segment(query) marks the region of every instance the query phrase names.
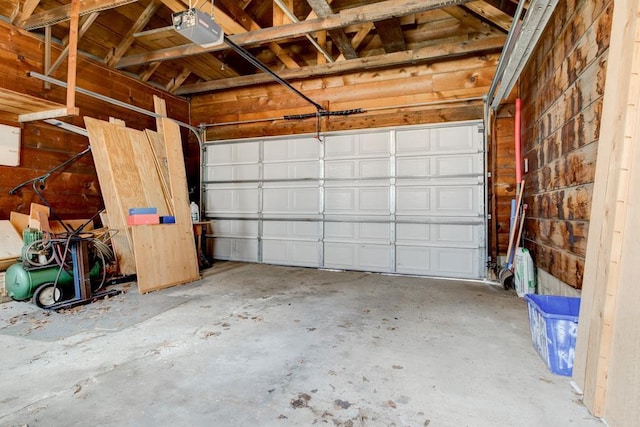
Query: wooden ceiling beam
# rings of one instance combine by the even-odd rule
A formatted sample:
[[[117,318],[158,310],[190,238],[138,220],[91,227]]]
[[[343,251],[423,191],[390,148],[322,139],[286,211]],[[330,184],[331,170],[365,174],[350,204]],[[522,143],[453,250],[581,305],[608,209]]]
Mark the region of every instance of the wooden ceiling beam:
[[[370,22],[363,24],[352,39],[351,43],[354,50],[357,50],[358,48],[364,40],[374,27],[373,23]],[[336,59],[336,61],[342,61],[346,59],[343,54]]]
[[[236,20],[241,23],[245,30],[241,32],[253,31],[262,29],[262,27],[240,6],[236,0],[217,0],[225,6],[229,12],[233,14]],[[268,44],[269,49],[274,53],[287,68],[298,68],[301,66],[290,56],[289,56],[283,48],[275,42],[272,42]]]
[[[71,16],[71,3],[33,15],[18,25],[27,30],[31,30],[55,24],[69,20]],[[137,0],[84,0],[80,6],[79,16],[114,8],[139,1]]]
[[[124,55],[133,43],[135,39],[134,34],[140,31],[142,31],[158,10],[161,4],[154,0],[152,0],[130,29],[120,44],[105,57],[104,61],[108,66],[113,67]]]
[[[296,70],[284,70],[279,72],[279,76],[287,80],[310,78],[341,73],[390,67],[427,62],[440,61],[465,55],[496,53],[501,51],[506,40],[506,36],[501,34],[496,36],[480,39],[470,40],[455,44],[439,45],[412,50],[370,57],[361,58],[326,64],[306,67]],[[182,95],[262,84],[273,82],[272,77],[265,74],[260,74],[192,84],[183,86],[174,93]]]
[[[327,17],[307,20],[281,26],[268,28],[230,36],[231,41],[239,45],[261,44],[325,30],[335,29],[371,21],[376,21],[418,13],[441,8],[447,6],[465,4],[469,0],[387,0],[383,2],[343,10]],[[205,48],[191,43],[172,48],[162,49],[152,52],[124,57],[117,63],[116,68],[122,68],[157,61],[163,61],[182,58],[187,56],[228,49],[227,45],[215,46]]]
[[[461,7],[455,6],[451,7],[443,8],[443,11],[459,21],[462,25],[474,30],[482,31],[486,31],[490,26],[481,20],[472,15]]]
[[[15,25],[22,27],[24,22],[31,17],[41,0],[25,0],[22,4],[22,9],[10,21]],[[20,3],[19,0],[16,4],[16,7],[19,8]]]
[[[139,77],[140,81],[145,82],[149,80],[150,78],[155,72],[159,67],[162,63],[158,61],[159,62],[155,62],[148,64],[148,65],[144,71],[144,72],[139,75]]]
[[[516,12],[517,8],[517,0],[516,2],[509,0],[483,0],[488,4],[500,10],[513,18]],[[526,6],[525,9],[526,11]]]
[[[65,47],[59,56],[54,63],[47,69],[45,69],[45,74],[50,75],[55,72],[62,63],[69,53],[70,46],[69,45],[69,36],[66,36],[62,41]],[[94,12],[90,14],[83,16],[80,22],[80,28],[78,32],[78,39],[82,38],[85,33],[87,32],[90,27],[95,21],[99,15],[99,12]]]
[[[406,50],[406,44],[399,17],[393,17],[383,20],[374,22],[374,25],[383,45],[383,47],[386,53],[392,53]]]
[[[350,59],[354,59],[358,57],[356,52],[343,29],[328,30],[329,35],[344,58]],[[318,17],[324,17],[332,15],[333,11],[327,0],[306,0]]]
[[[165,90],[170,93],[174,93],[184,82],[191,74],[191,70],[185,67],[176,77],[172,78],[170,82],[166,85]]]
[[[514,18],[511,16],[487,2],[480,0],[474,0],[464,4],[463,7],[480,19],[493,27],[505,32],[509,32]]]

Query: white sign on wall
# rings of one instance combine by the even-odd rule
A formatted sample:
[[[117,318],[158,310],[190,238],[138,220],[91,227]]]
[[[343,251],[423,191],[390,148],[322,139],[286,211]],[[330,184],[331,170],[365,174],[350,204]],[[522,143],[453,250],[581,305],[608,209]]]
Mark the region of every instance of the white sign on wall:
[[[11,166],[18,166],[20,162],[20,128],[0,124],[0,165]]]

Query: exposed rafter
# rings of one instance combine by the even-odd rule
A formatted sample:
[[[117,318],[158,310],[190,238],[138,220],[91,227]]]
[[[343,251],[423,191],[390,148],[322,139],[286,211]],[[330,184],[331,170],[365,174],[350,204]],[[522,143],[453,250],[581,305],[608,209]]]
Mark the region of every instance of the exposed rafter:
[[[361,58],[311,67],[304,67],[298,70],[285,70],[279,73],[282,78],[290,80],[321,76],[365,69],[373,69],[391,67],[406,64],[414,64],[424,62],[442,60],[479,52],[488,53],[501,51],[507,36],[500,35],[493,37],[444,46],[434,46],[411,51],[407,51],[365,58]],[[176,93],[182,95],[267,83],[272,81],[270,77],[265,75],[251,75],[217,81],[198,83],[181,87]]]
[[[31,15],[21,26],[27,30],[31,30],[55,24],[69,20],[71,16],[71,3],[36,14]],[[80,6],[79,16],[110,9],[139,1],[137,0],[84,0]]]
[[[345,33],[343,29],[328,30],[329,35],[342,55],[344,57],[348,59],[356,59],[358,56],[350,41]],[[325,17],[333,14],[331,7],[326,0],[307,0],[308,3],[312,8],[318,17]]]
[[[421,1],[411,0],[388,0],[380,3],[343,10],[338,13],[322,18],[317,18],[281,26],[263,29],[229,37],[238,45],[245,45],[265,43],[320,31],[341,28],[351,25],[359,24],[365,21],[377,21],[399,16],[403,16],[441,8],[445,6],[464,4],[468,0],[425,0]],[[121,68],[157,61],[163,61],[215,51],[224,50],[227,46],[215,46],[206,48],[193,44],[188,44],[166,49],[148,53],[123,57],[116,67]]]
[[[386,53],[392,53],[406,50],[406,45],[403,32],[401,27],[399,18],[394,17],[383,20],[374,22],[376,29],[381,40]]]
[[[110,66],[113,66],[127,51],[135,39],[134,34],[142,30],[146,26],[157,11],[161,5],[156,0],[152,0],[133,25],[120,44],[106,56],[104,62]]]

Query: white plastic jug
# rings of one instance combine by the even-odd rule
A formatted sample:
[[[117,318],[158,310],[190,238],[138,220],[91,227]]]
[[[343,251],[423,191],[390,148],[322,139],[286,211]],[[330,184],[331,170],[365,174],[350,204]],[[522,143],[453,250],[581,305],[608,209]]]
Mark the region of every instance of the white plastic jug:
[[[195,202],[191,201],[190,206],[191,218],[193,223],[201,221],[200,220],[200,211],[198,206]]]

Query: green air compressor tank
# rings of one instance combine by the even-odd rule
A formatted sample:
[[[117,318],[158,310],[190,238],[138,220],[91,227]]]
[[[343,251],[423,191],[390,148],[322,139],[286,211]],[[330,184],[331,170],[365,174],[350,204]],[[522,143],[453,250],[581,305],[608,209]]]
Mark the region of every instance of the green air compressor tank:
[[[46,283],[54,283],[58,274],[59,266],[54,266],[30,270],[25,270],[22,263],[16,263],[7,269],[5,277],[5,286],[8,296],[15,300],[21,301],[30,299],[39,286]],[[62,290],[64,295],[73,295],[73,274],[63,269],[60,273],[58,280],[58,287]],[[99,278],[100,270],[100,264],[99,262],[94,265],[89,274],[91,279]]]

